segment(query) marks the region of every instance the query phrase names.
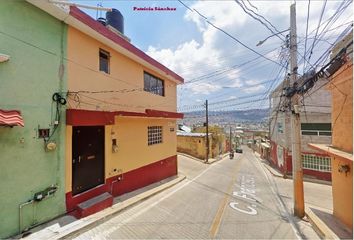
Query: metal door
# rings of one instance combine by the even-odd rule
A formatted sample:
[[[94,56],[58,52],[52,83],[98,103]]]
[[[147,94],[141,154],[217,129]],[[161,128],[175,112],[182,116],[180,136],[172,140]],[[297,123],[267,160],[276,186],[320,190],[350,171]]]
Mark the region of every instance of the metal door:
[[[104,183],[104,126],[84,126],[82,127],[73,127],[72,146],[72,191],[73,195],[86,191],[96,186]]]

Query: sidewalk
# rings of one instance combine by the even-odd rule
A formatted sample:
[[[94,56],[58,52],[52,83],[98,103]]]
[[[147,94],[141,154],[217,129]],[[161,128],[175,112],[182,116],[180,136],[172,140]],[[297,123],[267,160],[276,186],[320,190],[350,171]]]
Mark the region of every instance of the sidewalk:
[[[267,169],[274,177],[278,177],[283,178],[292,179],[292,175],[286,174],[288,175],[285,175],[271,165],[268,161],[261,158],[260,157],[259,153],[255,152],[255,156],[260,160]],[[331,182],[329,181],[321,180],[304,176],[303,179],[305,182],[309,182],[322,184],[331,185]]]
[[[83,231],[108,220],[117,214],[126,209],[135,205],[140,202],[169,188],[184,180],[186,177],[180,174],[179,176],[171,177],[138,190],[114,198],[114,202],[113,206],[105,209],[97,213],[81,219],[77,219],[69,215],[65,215],[30,230],[31,234],[28,233],[19,235],[14,238],[20,238],[22,237],[28,239],[58,239],[71,238]]]
[[[334,218],[333,213],[332,206],[326,206],[328,209],[318,206],[320,203],[323,204],[324,196],[320,196],[316,194],[311,194],[310,192],[311,196],[305,196],[305,198],[311,198],[312,203],[305,202],[305,212],[308,219],[311,224],[316,231],[322,238],[329,239],[353,239],[353,234],[350,229],[349,229],[335,217]],[[273,176],[279,178],[283,178],[285,182],[289,180],[284,178],[284,176],[281,172],[271,166],[269,162],[260,158],[259,154],[255,152],[255,156],[260,160],[262,164]],[[320,184],[331,185],[331,183],[324,181],[308,178],[304,178],[305,184],[312,184],[310,183]],[[285,176],[285,178],[292,178],[292,176]],[[331,194],[330,196],[324,198],[331,198]],[[323,193],[324,195],[327,193]]]
[[[216,158],[209,158],[208,163],[206,163],[204,159],[200,159],[192,156],[185,153],[178,152],[177,154],[183,156],[187,157],[200,162],[208,164],[212,164],[223,159],[227,156],[230,154],[228,153],[226,153],[221,155]]]

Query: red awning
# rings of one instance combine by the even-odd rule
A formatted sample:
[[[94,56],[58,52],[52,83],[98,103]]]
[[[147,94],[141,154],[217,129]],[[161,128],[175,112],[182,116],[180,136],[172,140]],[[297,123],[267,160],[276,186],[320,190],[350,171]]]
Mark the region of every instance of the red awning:
[[[0,126],[20,126],[24,127],[24,122],[20,111],[14,110],[4,110],[0,109]]]

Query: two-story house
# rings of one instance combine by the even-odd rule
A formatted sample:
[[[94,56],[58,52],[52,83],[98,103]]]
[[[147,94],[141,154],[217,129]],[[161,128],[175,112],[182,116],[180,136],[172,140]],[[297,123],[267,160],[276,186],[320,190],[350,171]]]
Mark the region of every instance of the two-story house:
[[[67,211],[74,211],[74,216],[81,217],[111,205],[113,196],[120,195],[172,176],[177,175],[177,158],[176,119],[182,118],[182,114],[177,113],[176,92],[177,84],[184,83],[182,78],[131,44],[124,35],[122,26],[123,18],[118,9],[107,13],[107,23],[97,21],[76,7],[71,7],[68,20],[68,48],[67,52],[68,82],[68,107],[66,115],[66,201]],[[98,196],[102,199],[89,209],[83,208],[81,203]]]
[[[113,197],[126,193],[177,174],[177,154],[176,119],[183,117],[176,111],[176,88],[184,79],[135,47],[123,33],[123,18],[117,9],[107,13],[107,22],[102,20],[98,21],[77,8],[66,4],[56,4],[46,0],[0,1],[0,94],[2,98],[0,105],[0,181],[0,216],[0,238],[8,237],[68,212],[78,217],[83,217],[111,205]],[[94,204],[85,204],[89,199]]]

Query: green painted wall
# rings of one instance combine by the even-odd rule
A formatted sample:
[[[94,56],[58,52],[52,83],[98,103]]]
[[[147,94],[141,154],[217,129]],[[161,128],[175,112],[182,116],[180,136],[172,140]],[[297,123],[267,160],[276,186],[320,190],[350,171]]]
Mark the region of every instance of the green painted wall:
[[[60,108],[61,117],[59,126],[52,138],[57,144],[57,150],[50,152],[45,151],[44,139],[38,139],[38,127],[53,130],[56,108],[56,104],[51,100],[54,92],[66,91],[66,62],[61,60],[66,54],[67,28],[65,24],[55,19],[41,10],[22,0],[0,1],[0,53],[10,55],[10,61],[0,64],[0,109],[15,109],[21,111],[25,122],[25,127],[15,127],[11,128],[0,126],[0,239],[19,233],[19,205],[33,198],[34,194],[54,184],[58,185],[59,189],[54,195],[40,202],[28,205],[23,208],[22,230],[36,224],[46,221],[65,212],[65,192],[64,188],[65,170],[64,162],[65,154],[65,105]]]

